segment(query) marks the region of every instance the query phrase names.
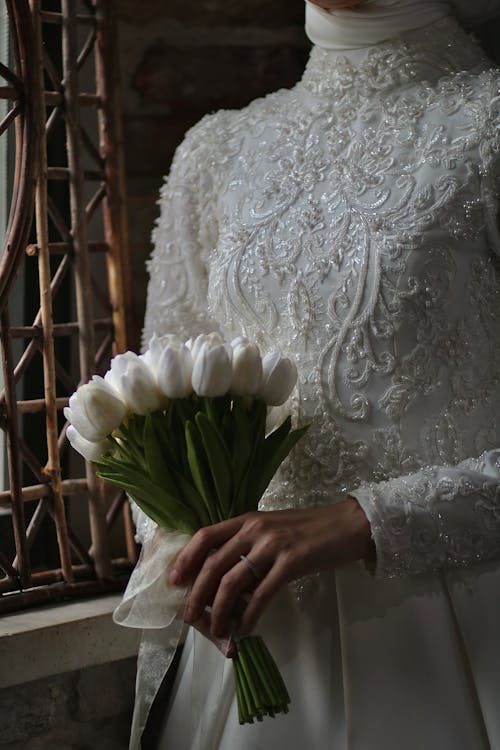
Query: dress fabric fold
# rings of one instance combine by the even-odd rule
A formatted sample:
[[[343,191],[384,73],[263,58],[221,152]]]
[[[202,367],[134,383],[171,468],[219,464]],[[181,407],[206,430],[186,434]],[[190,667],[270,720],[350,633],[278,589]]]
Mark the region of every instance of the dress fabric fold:
[[[209,642],[189,632],[165,716],[159,750],[303,750],[500,750],[500,458],[500,326],[498,202],[500,167],[500,72],[487,60],[475,41],[449,16],[376,46],[342,52],[314,47],[303,78],[294,88],[259,99],[241,112],[223,111],[207,117],[186,135],[160,194],[160,216],[154,232],[144,339],[174,331],[183,337],[218,329],[229,339],[243,333],[265,350],[277,348],[297,361],[298,389],[287,406],[296,422],[312,421],[312,427],[279,472],[262,501],[262,511],[335,502],[347,492],[358,496],[372,524],[378,562],[374,575],[360,563],[310,577],[287,587],[270,606],[259,627],[283,674],[292,698],[290,714],[249,726],[239,727],[229,665]],[[157,673],[146,691],[153,695],[163,675]],[[153,529],[139,524],[146,544]]]

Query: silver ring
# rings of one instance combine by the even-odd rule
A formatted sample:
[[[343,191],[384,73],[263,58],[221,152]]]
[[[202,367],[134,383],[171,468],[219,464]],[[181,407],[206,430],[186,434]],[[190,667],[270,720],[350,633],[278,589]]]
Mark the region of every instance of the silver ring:
[[[240,560],[242,560],[257,580],[259,581],[263,578],[262,577],[259,570],[255,564],[244,555],[240,555]]]

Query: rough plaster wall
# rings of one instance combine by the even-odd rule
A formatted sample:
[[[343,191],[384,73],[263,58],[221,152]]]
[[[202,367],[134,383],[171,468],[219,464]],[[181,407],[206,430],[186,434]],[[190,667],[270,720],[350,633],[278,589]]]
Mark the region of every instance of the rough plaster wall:
[[[133,703],[136,662],[133,658],[121,661],[58,675],[0,690],[0,750],[127,750]]]
[[[157,213],[156,198],[163,175],[167,174],[173,153],[187,129],[207,113],[222,108],[241,108],[253,99],[282,87],[291,87],[300,77],[310,49],[303,30],[304,4],[302,0],[153,0],[117,0],[125,130],[126,163],[137,316],[142,321],[145,300],[146,278],[144,263],[150,251],[149,235]]]
[[[282,87],[290,87],[301,77],[309,46],[303,30],[304,0],[143,0],[117,0],[125,124],[126,159],[137,318],[142,321],[147,280],[144,263],[150,251],[149,235],[157,213],[156,200],[162,177],[168,170],[173,152],[186,130],[206,113],[221,108],[240,108],[254,98]],[[480,32],[490,52],[500,61],[500,23],[488,23]]]

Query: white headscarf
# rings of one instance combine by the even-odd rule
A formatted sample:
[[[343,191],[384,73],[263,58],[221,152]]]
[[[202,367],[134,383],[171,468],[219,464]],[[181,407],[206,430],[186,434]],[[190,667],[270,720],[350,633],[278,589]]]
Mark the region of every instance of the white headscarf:
[[[326,11],[306,0],[306,32],[311,41],[318,46],[339,51],[357,49],[377,44],[405,33],[431,24],[446,16],[455,15],[466,25],[473,25],[500,13],[500,0],[369,0],[358,8]]]

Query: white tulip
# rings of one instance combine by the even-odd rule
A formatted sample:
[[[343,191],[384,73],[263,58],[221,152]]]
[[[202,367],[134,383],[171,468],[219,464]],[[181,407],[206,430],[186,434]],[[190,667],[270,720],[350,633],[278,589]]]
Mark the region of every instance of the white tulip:
[[[129,409],[134,413],[143,415],[150,411],[156,411],[163,405],[164,400],[159,390],[153,373],[145,362],[135,353],[129,351],[112,358],[111,367],[105,376],[105,381],[119,392]]]
[[[215,397],[225,395],[229,390],[232,378],[232,353],[230,347],[224,344],[219,334],[211,334],[200,346],[195,349],[196,355],[191,351],[193,358],[192,385],[195,392],[201,396]]]
[[[64,414],[66,418],[85,439],[92,441],[100,441],[114,430],[124,419],[126,412],[126,405],[115,390],[99,376],[94,376],[90,382],[79,387],[69,400],[69,406],[64,408]]]
[[[201,334],[194,338],[187,340],[186,345],[190,350],[194,363],[203,344],[208,343],[212,346],[219,345],[224,345],[224,340],[216,331],[209,334]]]
[[[256,395],[266,403],[271,406],[278,406],[284,403],[290,395],[297,380],[297,372],[295,364],[288,357],[282,357],[279,352],[269,352],[262,358],[262,383]]]
[[[172,339],[164,349],[159,360],[157,371],[157,382],[160,389],[167,398],[187,398],[193,391],[191,380],[193,365],[193,361],[191,353],[187,346],[179,340],[175,341]]]
[[[155,333],[150,340],[146,351],[141,355],[139,357],[148,367],[153,373],[155,377],[157,377],[159,362],[165,348],[170,345],[181,346],[182,342],[180,338],[173,334],[167,334],[161,337],[157,337]]]
[[[72,447],[88,461],[98,461],[112,446],[111,441],[106,439],[98,442],[90,441],[84,438],[71,423],[67,429],[66,435]]]
[[[231,390],[235,395],[244,396],[252,396],[257,392],[261,384],[262,378],[262,362],[259,350],[256,345],[251,343],[244,337],[239,337],[232,342],[232,375]]]

